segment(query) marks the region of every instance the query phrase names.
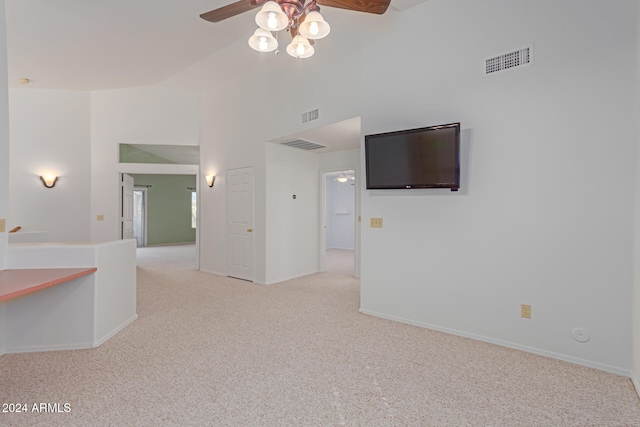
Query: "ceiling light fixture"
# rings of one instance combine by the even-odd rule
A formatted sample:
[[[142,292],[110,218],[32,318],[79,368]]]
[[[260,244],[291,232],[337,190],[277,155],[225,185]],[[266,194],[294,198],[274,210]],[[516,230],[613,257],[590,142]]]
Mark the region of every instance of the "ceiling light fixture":
[[[249,39],[249,45],[255,50],[262,52],[270,52],[277,49],[278,43],[272,32],[286,30],[290,32],[293,39],[286,49],[289,54],[296,58],[308,58],[314,54],[314,49],[310,40],[321,39],[330,33],[330,27],[319,12],[320,9],[315,0],[309,2],[293,0],[269,0],[263,6],[256,16],[255,20],[259,27]]]
[[[353,171],[349,171],[345,172],[343,170],[338,177],[334,178],[335,180],[341,183],[344,183],[348,181],[349,180],[355,180],[355,176],[351,173],[353,173]]]

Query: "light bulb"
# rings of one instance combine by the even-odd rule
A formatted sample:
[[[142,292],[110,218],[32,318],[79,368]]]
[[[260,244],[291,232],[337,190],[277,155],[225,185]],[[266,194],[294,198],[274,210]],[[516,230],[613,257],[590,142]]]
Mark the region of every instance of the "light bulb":
[[[276,14],[273,12],[269,12],[268,14],[268,18],[267,23],[268,27],[273,30],[273,29],[277,28],[277,23]]]
[[[311,22],[309,27],[309,31],[312,35],[317,36],[318,32],[318,23],[314,21],[315,22]]]
[[[330,30],[330,26],[324,19],[320,13],[316,11],[312,11],[307,14],[303,23],[299,27],[299,33],[303,36],[308,39],[320,39],[324,37],[329,34]]]
[[[270,0],[265,2],[260,12],[257,13],[255,19],[256,23],[260,28],[271,31],[279,31],[285,29],[289,24],[289,18],[283,11],[279,3],[272,0]],[[249,0],[245,3],[249,3]]]
[[[276,49],[278,44],[276,40],[270,32],[259,27],[249,39],[249,45],[251,48],[260,52],[268,52],[272,51]]]
[[[300,35],[296,35],[293,39],[291,43],[287,47],[287,53],[292,56],[296,58],[306,58],[312,56],[314,52],[314,48],[310,45],[308,40]]]

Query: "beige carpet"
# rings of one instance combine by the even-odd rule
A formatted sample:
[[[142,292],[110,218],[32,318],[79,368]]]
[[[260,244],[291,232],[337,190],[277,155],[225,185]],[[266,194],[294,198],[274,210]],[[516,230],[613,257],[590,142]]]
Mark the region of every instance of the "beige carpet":
[[[139,249],[138,320],[97,349],[0,356],[0,403],[53,403],[70,404],[70,413],[0,413],[1,426],[485,426],[640,426],[640,401],[629,379],[535,355],[359,314],[359,282],[346,272],[327,272],[267,287],[193,271],[193,246]]]
[[[326,251],[325,266],[327,272],[342,272],[354,275],[354,265],[355,261],[354,256],[354,251],[345,249],[329,249]]]

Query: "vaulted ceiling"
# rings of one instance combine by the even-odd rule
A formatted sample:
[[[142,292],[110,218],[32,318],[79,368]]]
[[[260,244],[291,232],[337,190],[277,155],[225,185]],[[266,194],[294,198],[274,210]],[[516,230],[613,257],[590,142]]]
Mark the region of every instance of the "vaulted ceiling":
[[[30,87],[49,89],[95,90],[155,85],[184,69],[241,40],[245,43],[256,27],[253,17],[254,12],[247,12],[215,24],[202,20],[199,14],[229,4],[232,0],[5,0],[7,30],[9,86],[20,86],[19,78],[31,79]],[[326,7],[322,10],[327,20],[348,17],[355,12]],[[391,6],[397,10],[406,9],[427,0],[393,0]],[[234,67],[235,61],[226,60],[220,67]]]

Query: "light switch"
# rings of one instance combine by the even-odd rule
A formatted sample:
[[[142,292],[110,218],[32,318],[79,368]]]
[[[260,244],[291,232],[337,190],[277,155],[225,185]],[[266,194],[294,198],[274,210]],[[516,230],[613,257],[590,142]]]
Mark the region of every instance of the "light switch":
[[[381,218],[370,218],[370,227],[373,228],[383,228],[383,219]]]

